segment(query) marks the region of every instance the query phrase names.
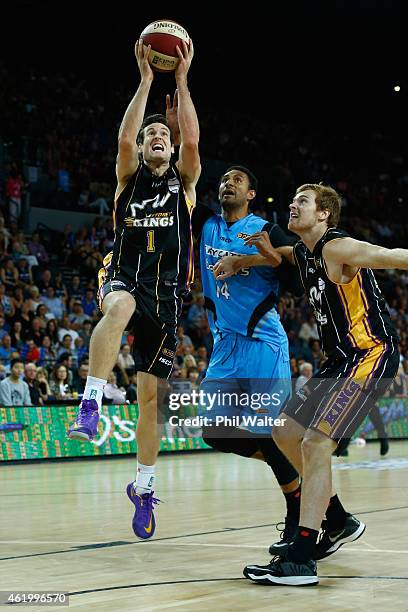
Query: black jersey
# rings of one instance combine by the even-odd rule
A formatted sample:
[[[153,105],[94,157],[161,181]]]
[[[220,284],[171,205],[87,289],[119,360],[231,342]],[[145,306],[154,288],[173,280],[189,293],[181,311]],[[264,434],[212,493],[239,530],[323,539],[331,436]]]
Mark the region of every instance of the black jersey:
[[[141,287],[148,293],[162,299],[171,299],[186,292],[193,279],[194,268],[191,217],[193,206],[186,195],[179,172],[173,163],[162,176],[155,176],[143,162],[139,167],[116,200],[113,214],[115,231],[113,250],[104,260],[105,268],[109,267],[109,278],[114,279],[116,274],[123,273],[135,281],[136,286]]]
[[[316,244],[312,254],[301,240],[294,247],[295,260],[300,271],[302,282],[316,318],[323,350],[329,357],[336,354],[345,356],[354,351],[369,349],[398,336],[390,317],[387,306],[371,269],[361,268],[350,282],[343,284],[335,283],[328,278],[322,253],[324,245],[331,240],[348,237],[346,232],[330,227]]]

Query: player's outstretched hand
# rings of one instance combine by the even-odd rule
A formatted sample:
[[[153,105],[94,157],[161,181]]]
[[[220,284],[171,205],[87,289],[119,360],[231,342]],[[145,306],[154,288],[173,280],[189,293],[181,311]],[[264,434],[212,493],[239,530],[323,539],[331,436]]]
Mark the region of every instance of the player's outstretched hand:
[[[171,101],[171,97],[168,93],[166,96],[166,118],[172,134],[173,140],[173,144],[176,146],[180,145],[181,140],[178,119],[178,90],[176,89],[173,97],[173,101]]]
[[[274,255],[274,249],[271,243],[269,238],[269,234],[265,231],[255,233],[245,240],[245,245],[250,246],[255,245],[260,254],[267,258],[272,255]]]
[[[226,256],[221,259],[217,261],[213,268],[214,277],[218,280],[223,280],[232,276],[236,274],[240,270],[239,261],[240,257],[235,255],[229,255],[231,256]]]
[[[137,39],[135,46],[135,54],[137,61],[142,80],[152,81],[154,77],[153,71],[149,63],[148,58],[151,48],[151,44],[144,48],[142,39]]]
[[[176,49],[180,61],[175,71],[175,75],[176,81],[180,79],[187,78],[187,74],[191,64],[193,57],[194,53],[194,49],[192,40],[190,38],[190,42],[189,46],[182,40],[182,49],[177,44]]]

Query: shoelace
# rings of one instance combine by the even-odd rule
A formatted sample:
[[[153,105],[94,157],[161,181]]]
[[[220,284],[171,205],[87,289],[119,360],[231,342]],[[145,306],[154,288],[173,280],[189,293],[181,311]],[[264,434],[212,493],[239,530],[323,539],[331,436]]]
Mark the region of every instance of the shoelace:
[[[289,537],[289,535],[293,535],[285,532],[291,531],[291,526],[288,522],[284,521],[286,522],[280,522],[276,524],[276,528],[280,533],[280,538],[281,540]]]
[[[161,501],[157,498],[153,497],[153,492],[147,498],[143,498],[141,503],[140,512],[143,523],[147,523],[150,518],[150,514],[153,510],[153,506],[159,503]]]

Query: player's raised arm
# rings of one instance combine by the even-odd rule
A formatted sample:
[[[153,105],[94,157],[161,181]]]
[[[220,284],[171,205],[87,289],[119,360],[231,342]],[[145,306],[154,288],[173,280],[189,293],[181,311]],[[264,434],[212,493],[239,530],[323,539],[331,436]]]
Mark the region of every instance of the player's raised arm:
[[[189,92],[187,80],[187,76],[194,53],[193,44],[190,38],[190,43],[189,47],[182,41],[182,49],[177,46],[177,51],[180,60],[175,72],[178,97],[178,123],[180,131],[180,145],[179,158],[177,165],[184,183],[184,186],[191,201],[195,205],[195,186],[199,178],[201,170],[200,160],[198,147],[199,139],[199,125],[196,111]]]
[[[154,75],[148,61],[148,57],[150,49],[150,45],[144,49],[142,40],[140,39],[136,42],[135,49],[135,53],[141,77],[140,83],[136,93],[129,105],[122,120],[118,136],[118,154],[117,158],[116,171],[119,189],[125,184],[138,167],[139,161],[137,140],[137,136],[143,121],[147,101]]]
[[[347,237],[341,239],[333,240],[324,246],[323,253],[325,259],[327,263],[331,263],[347,265],[353,267],[377,269],[408,269],[408,249],[404,249],[400,248],[390,249],[362,241]]]

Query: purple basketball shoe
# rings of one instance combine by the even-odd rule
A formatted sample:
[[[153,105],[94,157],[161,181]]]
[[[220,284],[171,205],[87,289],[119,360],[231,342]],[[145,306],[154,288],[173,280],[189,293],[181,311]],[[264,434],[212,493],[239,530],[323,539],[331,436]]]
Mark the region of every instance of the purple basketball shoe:
[[[132,482],[128,484],[126,492],[130,500],[135,505],[135,511],[132,522],[133,530],[136,536],[143,539],[147,539],[152,537],[155,531],[156,524],[153,509],[155,504],[159,503],[159,499],[153,497],[153,491],[149,493],[141,494],[136,493]]]
[[[78,440],[82,441],[86,440],[91,441],[97,434],[97,429],[99,418],[98,405],[95,399],[90,400],[82,400],[82,401],[79,407],[79,411],[74,424],[68,429],[67,436],[70,439]]]

